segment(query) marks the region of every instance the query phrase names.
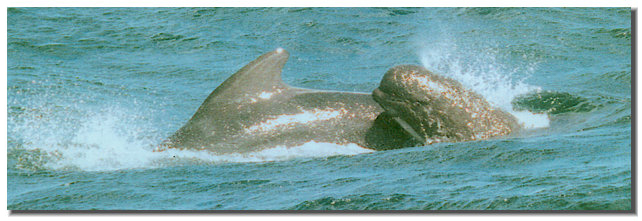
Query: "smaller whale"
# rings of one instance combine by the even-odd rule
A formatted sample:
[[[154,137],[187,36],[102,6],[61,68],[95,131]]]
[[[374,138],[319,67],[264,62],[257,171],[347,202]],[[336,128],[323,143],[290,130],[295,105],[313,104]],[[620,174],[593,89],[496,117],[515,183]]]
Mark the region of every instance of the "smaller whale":
[[[410,135],[418,142],[425,145],[441,142],[458,142],[485,139],[493,137],[506,135],[520,129],[519,124],[514,116],[499,109],[494,108],[481,96],[465,88],[458,82],[449,78],[434,74],[422,67],[413,65],[401,65],[392,68],[386,72],[378,88],[373,91],[373,97],[385,110],[384,114],[395,121]]]
[[[282,81],[281,72],[290,54],[285,50],[280,48],[263,55],[243,67],[218,86],[206,99],[187,123],[165,141],[161,147],[184,149],[206,150],[218,154],[253,152],[277,146],[299,146],[311,141],[340,144],[355,144],[367,148],[366,134],[376,118],[383,110],[368,93],[357,93],[306,89],[289,86]],[[386,129],[380,133],[389,134]]]

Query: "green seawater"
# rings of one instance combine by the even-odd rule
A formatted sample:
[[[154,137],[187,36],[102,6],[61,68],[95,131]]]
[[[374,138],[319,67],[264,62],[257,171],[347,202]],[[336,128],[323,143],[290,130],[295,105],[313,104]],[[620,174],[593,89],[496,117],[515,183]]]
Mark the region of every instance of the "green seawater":
[[[7,86],[7,210],[559,210],[631,210],[631,148],[631,8],[7,8]],[[264,153],[215,156],[204,152],[177,151],[153,152],[154,148],[186,122],[205,99],[225,79],[256,57],[281,46],[292,54],[283,71],[283,82],[297,87],[369,93],[376,88],[387,69],[400,64],[417,64],[461,82],[501,108],[536,112],[518,118],[535,126],[512,136],[483,141],[449,143],[374,152],[348,146],[313,143],[289,152],[287,147]]]

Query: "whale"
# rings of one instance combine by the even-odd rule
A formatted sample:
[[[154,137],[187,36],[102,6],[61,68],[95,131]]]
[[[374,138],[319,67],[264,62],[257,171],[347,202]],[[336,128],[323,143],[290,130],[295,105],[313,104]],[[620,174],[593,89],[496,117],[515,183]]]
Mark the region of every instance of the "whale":
[[[392,68],[385,73],[378,88],[373,91],[373,98],[385,109],[385,113],[396,122],[418,142],[424,145],[443,142],[458,142],[487,139],[499,136],[507,135],[520,129],[520,125],[514,116],[500,109],[495,108],[480,95],[466,88],[460,83],[450,78],[435,74],[420,66],[412,65],[401,65]]]
[[[372,93],[361,93],[308,89],[290,86],[281,81],[282,70],[290,55],[285,49],[279,48],[262,55],[239,70],[214,89],[188,121],[161,144],[161,150],[169,148],[197,150],[205,150],[218,154],[255,152],[277,146],[299,146],[311,141],[338,144],[354,144],[374,150],[383,150],[443,142],[455,142],[487,138],[509,134],[517,128],[512,117],[492,108],[482,97],[470,92],[453,80],[446,78],[432,77],[433,82],[446,82],[439,86],[444,94],[429,94],[437,90],[428,88],[435,85],[427,81],[425,86],[410,82],[406,78],[424,78],[429,72],[417,66],[406,65],[394,67],[385,74],[379,87]],[[461,93],[459,97],[471,99],[448,100],[448,93]],[[452,102],[458,102],[459,106],[452,106]],[[460,111],[461,107],[472,111]],[[423,110],[414,106],[425,106]]]
[[[262,55],[239,70],[217,87],[205,100],[188,122],[169,138],[165,145],[172,148],[206,150],[220,154],[257,151],[278,145],[289,146],[298,146],[310,141],[343,144],[353,143],[362,146],[373,146],[366,142],[365,135],[372,126],[377,117],[383,110],[368,93],[354,93],[316,90],[293,87],[285,84],[281,78],[281,72],[289,56],[286,50],[280,48]]]

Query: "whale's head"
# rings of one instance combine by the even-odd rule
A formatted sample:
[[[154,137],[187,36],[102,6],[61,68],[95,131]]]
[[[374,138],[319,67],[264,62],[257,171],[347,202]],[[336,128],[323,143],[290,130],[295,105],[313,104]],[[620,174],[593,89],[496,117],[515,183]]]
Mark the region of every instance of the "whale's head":
[[[427,144],[442,142],[454,142],[474,140],[509,134],[514,130],[519,128],[517,122],[513,116],[500,110],[494,108],[481,96],[464,88],[460,83],[449,78],[434,74],[422,67],[413,65],[402,65],[391,68],[384,76],[378,88],[374,90],[373,97],[395,120],[402,128],[418,141]]]

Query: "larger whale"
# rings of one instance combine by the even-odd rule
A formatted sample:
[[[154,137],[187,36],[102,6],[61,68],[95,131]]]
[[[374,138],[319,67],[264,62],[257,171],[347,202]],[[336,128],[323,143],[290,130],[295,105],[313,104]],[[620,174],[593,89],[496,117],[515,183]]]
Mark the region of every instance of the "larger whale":
[[[453,80],[437,76],[418,66],[399,66],[393,68],[385,74],[380,86],[373,94],[316,90],[293,87],[285,84],[281,79],[281,72],[289,56],[286,50],[279,48],[257,58],[228,78],[209,95],[188,122],[166,140],[162,146],[169,148],[205,150],[221,154],[251,152],[281,145],[290,147],[304,144],[311,141],[341,144],[356,144],[363,147],[377,150],[390,149],[440,142],[454,142],[481,139],[508,134],[519,128],[514,117],[498,109],[493,108],[480,96],[467,90]]]

